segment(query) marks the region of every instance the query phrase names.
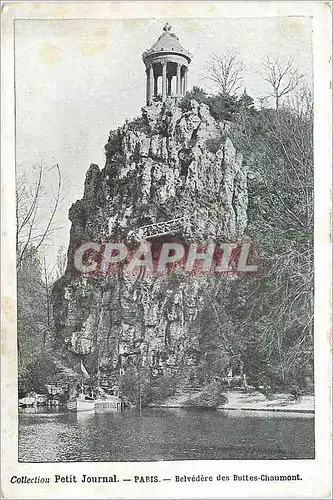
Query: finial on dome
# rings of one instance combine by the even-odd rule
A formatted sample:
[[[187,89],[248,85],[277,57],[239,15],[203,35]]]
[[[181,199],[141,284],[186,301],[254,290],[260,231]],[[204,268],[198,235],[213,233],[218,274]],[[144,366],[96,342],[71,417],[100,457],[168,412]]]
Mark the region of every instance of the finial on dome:
[[[172,27],[168,22],[166,22],[163,28],[163,31],[168,32],[170,32]]]

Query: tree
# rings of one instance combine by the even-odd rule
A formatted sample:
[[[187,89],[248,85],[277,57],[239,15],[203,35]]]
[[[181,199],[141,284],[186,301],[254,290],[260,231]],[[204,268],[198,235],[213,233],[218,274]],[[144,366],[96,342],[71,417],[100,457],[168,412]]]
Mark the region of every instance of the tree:
[[[293,112],[301,120],[312,120],[313,116],[313,90],[308,83],[303,81],[298,87],[292,95],[288,96],[288,106]]]
[[[269,379],[269,383],[306,385],[306,378],[312,379],[313,361],[313,242],[312,238],[313,226],[313,156],[312,105],[310,97],[307,93],[299,96],[300,102],[294,100],[292,108],[284,107],[276,111],[264,109],[255,115],[246,117],[236,142],[244,154],[251,171],[249,183],[249,220],[248,233],[260,250],[261,260],[260,272],[256,280],[241,279],[236,282],[234,291],[229,297],[229,309],[239,323],[239,330],[247,341],[246,352],[253,378],[262,382],[262,373]],[[237,305],[243,295],[243,304]]]
[[[46,171],[41,165],[34,172],[34,177],[31,185],[22,174],[17,178],[16,195],[17,210],[16,215],[17,225],[16,229],[17,247],[17,315],[19,366],[19,392],[40,388],[42,379],[41,372],[46,373],[43,367],[47,365],[49,358],[47,340],[50,336],[52,325],[50,302],[50,294],[53,276],[46,263],[46,259],[42,260],[39,252],[42,245],[54,229],[53,224],[55,215],[60,202],[61,176],[59,164]],[[53,170],[56,170],[56,188],[51,206],[47,198],[47,174]]]
[[[67,262],[67,254],[66,249],[64,245],[61,245],[58,249],[57,253],[56,266],[56,279],[58,279],[62,277],[65,273]]]
[[[249,112],[253,112],[255,111],[254,100],[252,97],[247,94],[246,88],[244,88],[244,90],[241,96],[239,97],[238,102],[240,109]]]
[[[286,96],[293,92],[298,86],[304,75],[300,74],[294,62],[290,58],[283,64],[278,58],[267,56],[263,64],[261,77],[267,82],[268,82],[272,89],[268,95],[274,97],[276,110],[279,109],[281,98]]]
[[[17,314],[19,361],[23,366],[36,360],[45,344],[46,332],[48,327],[47,308],[47,303],[45,299],[45,291],[42,279],[42,266],[37,252],[33,247],[29,247],[25,252],[22,258],[21,264],[17,271]]]
[[[243,62],[239,59],[234,51],[226,51],[220,55],[213,54],[210,59],[207,65],[208,74],[206,78],[214,83],[220,93],[232,96],[235,95],[241,86],[244,67]]]
[[[37,252],[41,246],[53,230],[52,224],[60,202],[61,184],[61,173],[59,165],[57,164],[46,171],[41,165],[34,173],[34,178],[30,187],[24,176],[18,177],[16,185],[16,231],[17,253],[17,266],[19,267],[22,263],[25,253],[33,246]],[[46,175],[54,169],[56,169],[57,175],[57,186],[50,212],[48,216],[43,215],[43,199],[46,189]],[[46,219],[43,225],[41,218]]]

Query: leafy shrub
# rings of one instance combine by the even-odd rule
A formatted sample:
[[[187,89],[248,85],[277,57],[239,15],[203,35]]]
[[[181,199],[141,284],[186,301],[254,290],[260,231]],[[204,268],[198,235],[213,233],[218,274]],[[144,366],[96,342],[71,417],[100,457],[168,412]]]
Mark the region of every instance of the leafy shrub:
[[[212,116],[218,121],[234,121],[236,113],[240,111],[240,105],[236,96],[230,96],[226,94],[218,94],[218,95],[210,97],[208,103]]]
[[[216,95],[208,95],[202,88],[194,86],[192,90],[186,94],[180,102],[179,105],[183,111],[189,111],[191,108],[191,101],[192,99],[196,100],[199,104],[204,103],[208,106],[213,117],[218,121],[236,121],[238,115],[245,112],[252,114],[256,113],[253,99],[245,92],[239,97],[224,93],[220,93]]]
[[[150,400],[149,395],[149,376],[146,370],[135,367],[128,367],[125,372],[122,378],[120,386],[120,391],[123,396],[128,399],[131,403],[135,405],[139,405],[141,398],[141,405],[146,406]]]
[[[187,405],[191,406],[195,406],[203,408],[216,408],[220,405],[225,404],[228,400],[227,396],[223,391],[221,384],[216,381],[214,381],[206,386],[204,390],[200,394],[192,396],[187,402]]]
[[[184,111],[188,111],[191,109],[190,104],[191,106],[191,101],[192,99],[196,100],[199,104],[203,103],[208,105],[208,100],[209,98],[205,91],[201,88],[196,86],[194,86],[192,90],[186,93],[184,97],[182,99],[179,104],[179,107]]]
[[[150,402],[156,402],[161,401],[165,399],[170,396],[174,395],[176,391],[176,382],[174,377],[170,375],[166,375],[156,379],[152,385],[150,391]]]
[[[47,353],[42,353],[32,362],[25,365],[21,363],[19,365],[19,382],[18,386],[19,392],[19,397],[23,397],[29,392],[34,391],[38,393],[45,393],[46,391],[45,384],[50,383],[56,374],[56,367]]]
[[[119,127],[116,131],[112,131],[110,132],[108,141],[106,145],[105,144],[105,149],[106,157],[109,158],[118,153],[122,153],[122,140],[120,128]]]

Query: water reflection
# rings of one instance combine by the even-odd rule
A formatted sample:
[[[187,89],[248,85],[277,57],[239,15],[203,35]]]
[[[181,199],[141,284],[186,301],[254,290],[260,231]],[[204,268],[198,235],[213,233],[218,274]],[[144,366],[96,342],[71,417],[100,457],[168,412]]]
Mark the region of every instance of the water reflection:
[[[263,412],[250,412],[202,411],[176,408],[172,409],[145,409],[141,411],[129,410],[121,413],[113,411],[85,412],[74,413],[65,411],[40,413],[20,412],[19,425],[19,459],[26,462],[71,461],[139,461],[195,459],[207,460],[212,459],[275,459],[314,458],[314,419],[307,415],[291,414],[275,414]]]
[[[93,411],[83,411],[79,412],[73,412],[72,415],[76,416],[76,418],[77,422],[81,425],[85,425],[89,423],[93,418],[93,420],[95,419],[95,415]]]

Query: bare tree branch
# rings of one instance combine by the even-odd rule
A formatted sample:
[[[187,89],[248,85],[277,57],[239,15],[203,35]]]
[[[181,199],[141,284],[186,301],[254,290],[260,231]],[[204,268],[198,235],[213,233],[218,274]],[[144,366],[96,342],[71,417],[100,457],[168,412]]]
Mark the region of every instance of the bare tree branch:
[[[58,207],[59,203],[60,194],[61,188],[61,173],[58,163],[54,166],[57,168],[58,176],[58,183],[56,196],[54,206],[51,214],[49,218],[48,222],[39,242],[36,246],[36,251],[40,247],[49,231],[50,227],[52,223]]]
[[[41,218],[39,213],[43,206],[42,199],[45,183],[45,172],[42,166],[38,169],[37,176],[30,190],[27,189],[25,178],[18,179],[17,183],[16,204],[16,217],[17,225],[16,229],[17,247],[17,265],[20,265],[29,246],[33,245],[37,251],[45,240],[48,235],[54,231],[52,225],[60,200],[61,185],[62,179],[61,173],[58,163],[46,171],[46,174],[56,167],[58,180],[53,207],[51,213],[48,218],[44,229],[42,229]]]
[[[290,58],[283,64],[279,59],[267,56],[262,65],[262,71],[261,75],[263,80],[270,84],[272,89],[268,95],[274,97],[275,101],[275,106],[278,111],[280,103],[281,98],[291,93],[299,86],[300,82],[304,75],[300,74],[294,62]]]
[[[22,217],[19,212],[17,208],[17,216],[18,220],[23,219],[21,223],[18,223],[17,232],[17,239],[24,228],[29,222],[34,213],[37,204],[40,197],[42,182],[43,172],[43,168],[41,167],[39,168],[38,177],[35,185],[33,188],[33,197],[30,205],[27,211]],[[21,183],[21,190],[20,195],[17,199],[17,207],[19,208],[19,204],[21,200],[26,193],[24,187]]]
[[[233,95],[240,89],[242,81],[242,76],[244,68],[243,62],[238,59],[234,51],[227,51],[220,55],[213,54],[210,59],[207,65],[208,74],[206,78],[214,83],[221,93],[229,95]]]

